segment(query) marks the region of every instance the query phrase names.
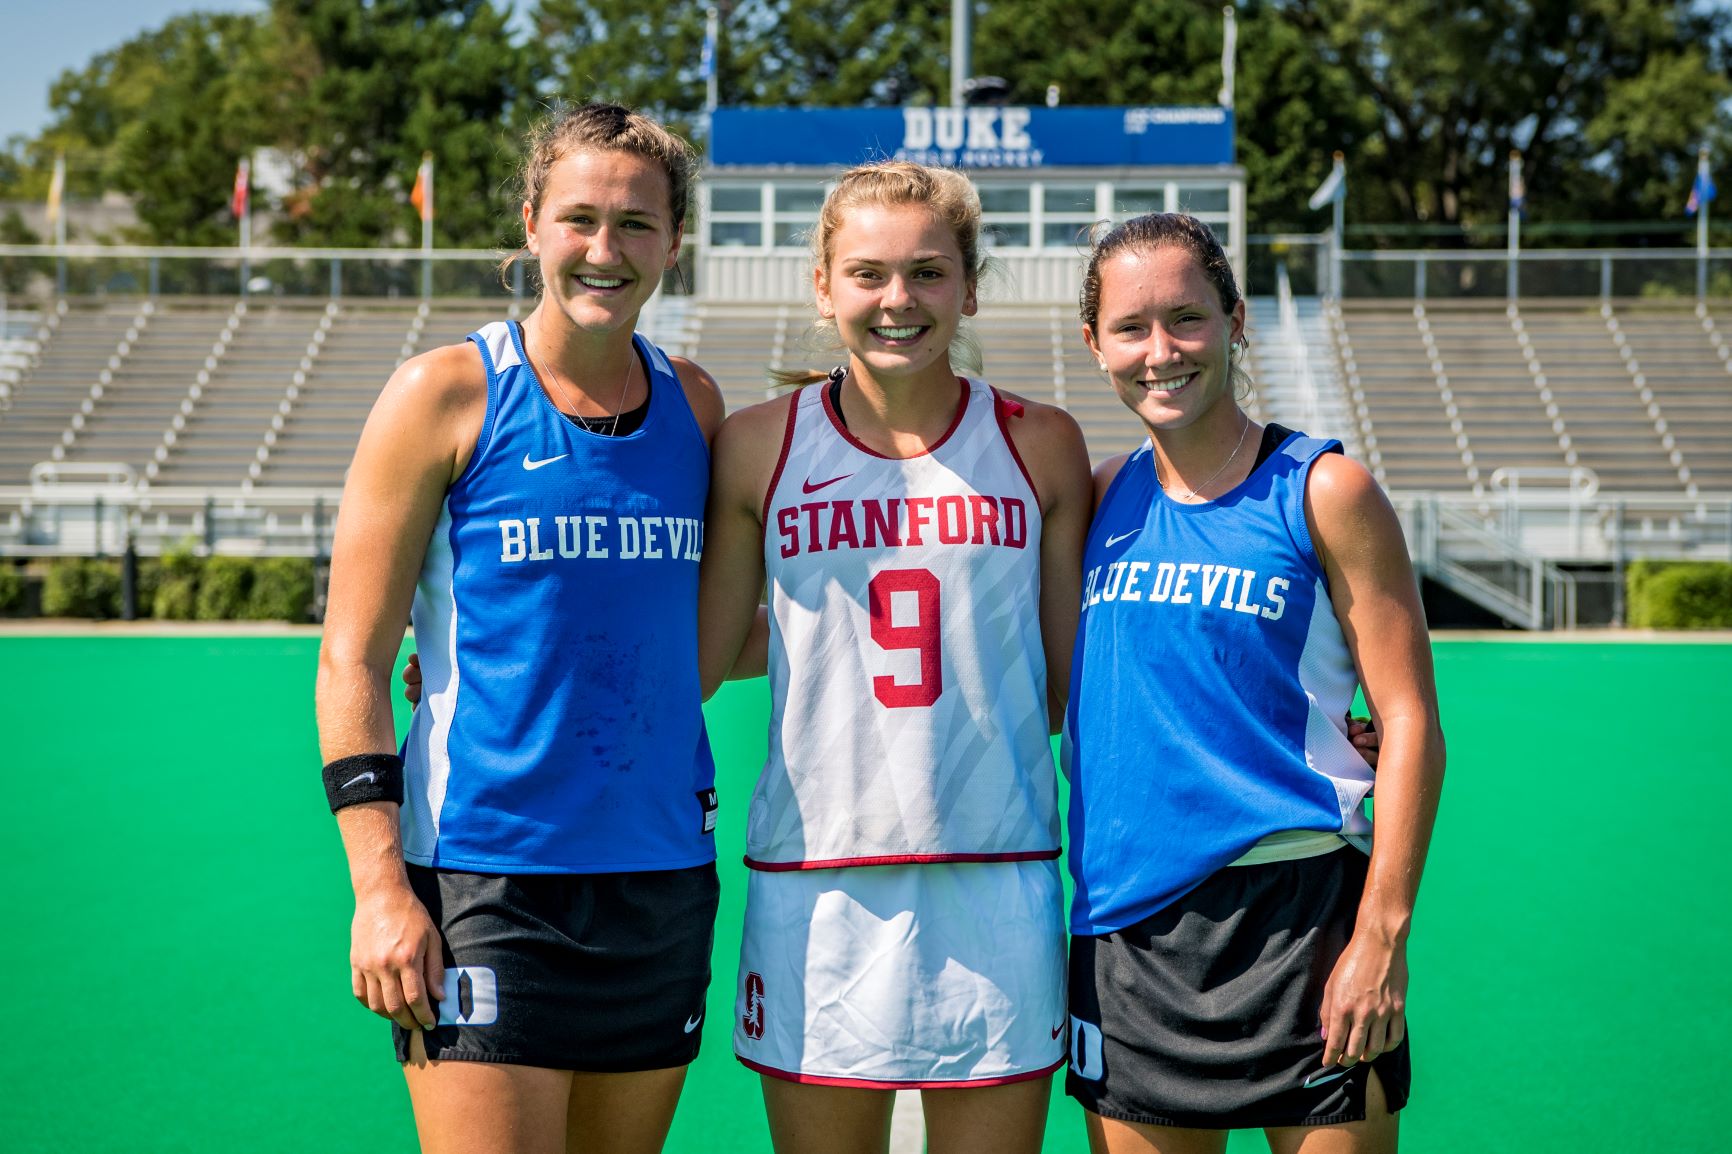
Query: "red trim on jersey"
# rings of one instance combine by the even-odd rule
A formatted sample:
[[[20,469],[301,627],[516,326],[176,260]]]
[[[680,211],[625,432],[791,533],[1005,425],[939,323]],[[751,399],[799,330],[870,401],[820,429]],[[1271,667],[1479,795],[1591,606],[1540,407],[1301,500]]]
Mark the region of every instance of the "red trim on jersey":
[[[930,455],[938,450],[957,430],[966,414],[970,389],[968,381],[963,377],[957,378],[961,393],[953,420],[944,433],[923,452],[908,458],[890,457],[871,448],[853,436],[832,404],[828,382],[821,382],[824,410],[836,432],[848,443],[857,449],[873,457],[888,460],[907,460]]]
[[[977,1088],[1013,1084],[1050,1076],[1065,1065],[1065,1059],[1039,1070],[988,1078],[942,1081],[915,1080],[908,1081],[831,1077],[785,1071],[753,1061],[737,1054],[737,1059],[748,1068],[763,1075],[802,1084],[865,1089],[924,1089]]]
[[[1050,850],[997,853],[951,853],[886,855],[790,862],[759,862],[747,856],[743,860],[747,868],[767,872],[784,872],[868,866],[911,865],[961,863],[1017,862],[1057,859],[1061,854],[1062,850],[1055,848]]]
[[[771,502],[791,451],[800,399],[800,395],[798,391],[790,397],[787,422],[778,460],[763,498],[761,513],[761,536],[767,535],[768,514]],[[819,387],[828,382],[818,382]]]
[[[994,386],[993,391],[995,415],[1007,446],[1011,454],[1035,498],[1036,508],[1040,509],[1041,503],[1037,487],[1010,433],[1008,422],[1009,417],[1022,417],[1025,411],[1021,404],[1005,397]]]

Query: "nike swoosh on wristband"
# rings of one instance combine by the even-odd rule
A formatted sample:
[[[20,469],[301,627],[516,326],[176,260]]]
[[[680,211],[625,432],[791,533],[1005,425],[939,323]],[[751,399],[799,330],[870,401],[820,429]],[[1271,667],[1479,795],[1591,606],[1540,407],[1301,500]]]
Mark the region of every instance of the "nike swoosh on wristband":
[[[533,460],[527,452],[523,459],[522,466],[527,471],[533,471],[544,466],[569,457],[569,453],[540,460]]]
[[[346,789],[353,785],[364,781],[371,784],[376,782],[376,775],[374,771],[367,771],[353,778],[338,788],[342,789]]]
[[[1120,542],[1138,534],[1142,531],[1140,528],[1124,534],[1109,536],[1104,543],[1104,548],[1110,548]]]
[[[802,489],[805,494],[810,494],[848,478],[853,474],[847,474],[814,484],[809,478],[802,483]]]

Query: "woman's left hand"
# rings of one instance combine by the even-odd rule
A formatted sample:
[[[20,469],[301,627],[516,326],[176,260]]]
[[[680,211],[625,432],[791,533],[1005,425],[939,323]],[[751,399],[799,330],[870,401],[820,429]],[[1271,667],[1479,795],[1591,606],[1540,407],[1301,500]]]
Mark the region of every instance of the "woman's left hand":
[[[1405,941],[1378,941],[1375,932],[1359,926],[1335,966],[1326,986],[1320,1015],[1325,1043],[1323,1066],[1348,1066],[1371,1061],[1400,1045],[1405,1037],[1405,998],[1409,981]]]

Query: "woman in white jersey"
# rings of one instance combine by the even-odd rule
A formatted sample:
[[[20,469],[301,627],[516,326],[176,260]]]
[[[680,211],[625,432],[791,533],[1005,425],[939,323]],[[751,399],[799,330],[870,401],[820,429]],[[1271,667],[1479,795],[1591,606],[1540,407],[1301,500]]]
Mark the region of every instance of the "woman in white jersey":
[[[718,437],[704,557],[700,654],[707,691],[729,670],[769,578],[772,710],[770,752],[747,819],[749,883],[735,1034],[737,1055],[760,1074],[777,1151],[876,1152],[886,1148],[894,1089],[923,1090],[929,1149],[942,1154],[1039,1150],[1052,1074],[1064,1061],[1063,941],[1055,774],[1050,757],[1048,681],[1062,688],[1073,635],[1081,542],[1090,507],[1086,453],[1076,423],[1062,411],[1009,396],[956,372],[950,350],[962,318],[975,312],[980,259],[978,195],[962,175],[898,162],[852,169],[827,197],[814,237],[817,307],[848,353],[845,367],[790,394],[731,416]]]
[[[697,547],[708,482],[708,443],[722,420],[719,391],[703,371],[633,336],[638,313],[678,254],[694,160],[690,147],[648,119],[615,105],[588,105],[553,116],[529,143],[521,214],[543,293],[524,322],[504,321],[406,362],[386,385],[361,435],[338,522],[316,698],[327,790],[340,827],[355,895],[351,958],[354,997],[392,1023],[423,1149],[431,1151],[659,1151],[700,1032],[716,908],[712,768],[702,726],[696,656]],[[427,670],[426,694],[398,758],[386,685],[412,605]]]
[[[1256,423],[1234,398],[1246,316],[1226,255],[1207,225],[1180,214],[1151,214],[1111,229],[1093,250],[1081,297],[1085,338],[1116,393],[1150,433],[1145,447],[1099,467],[1066,723],[1071,865],[1076,882],[1070,976],[1074,1039],[1067,1091],[1085,1106],[1094,1151],[1221,1154],[1232,1128],[1263,1128],[1275,1152],[1392,1151],[1411,1073],[1405,1039],[1406,939],[1438,801],[1445,757],[1423,612],[1395,513],[1374,480],[1335,443]],[[1360,681],[1380,732],[1374,835],[1362,804],[1372,785],[1342,717]]]

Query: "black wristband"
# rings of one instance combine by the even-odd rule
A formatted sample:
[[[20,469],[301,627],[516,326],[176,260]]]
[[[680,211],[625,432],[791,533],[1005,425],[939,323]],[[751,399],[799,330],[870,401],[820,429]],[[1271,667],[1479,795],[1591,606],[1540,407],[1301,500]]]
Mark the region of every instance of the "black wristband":
[[[328,802],[333,813],[347,806],[369,802],[386,801],[401,805],[404,797],[403,762],[399,755],[383,753],[365,753],[337,759],[324,766],[322,775]]]

